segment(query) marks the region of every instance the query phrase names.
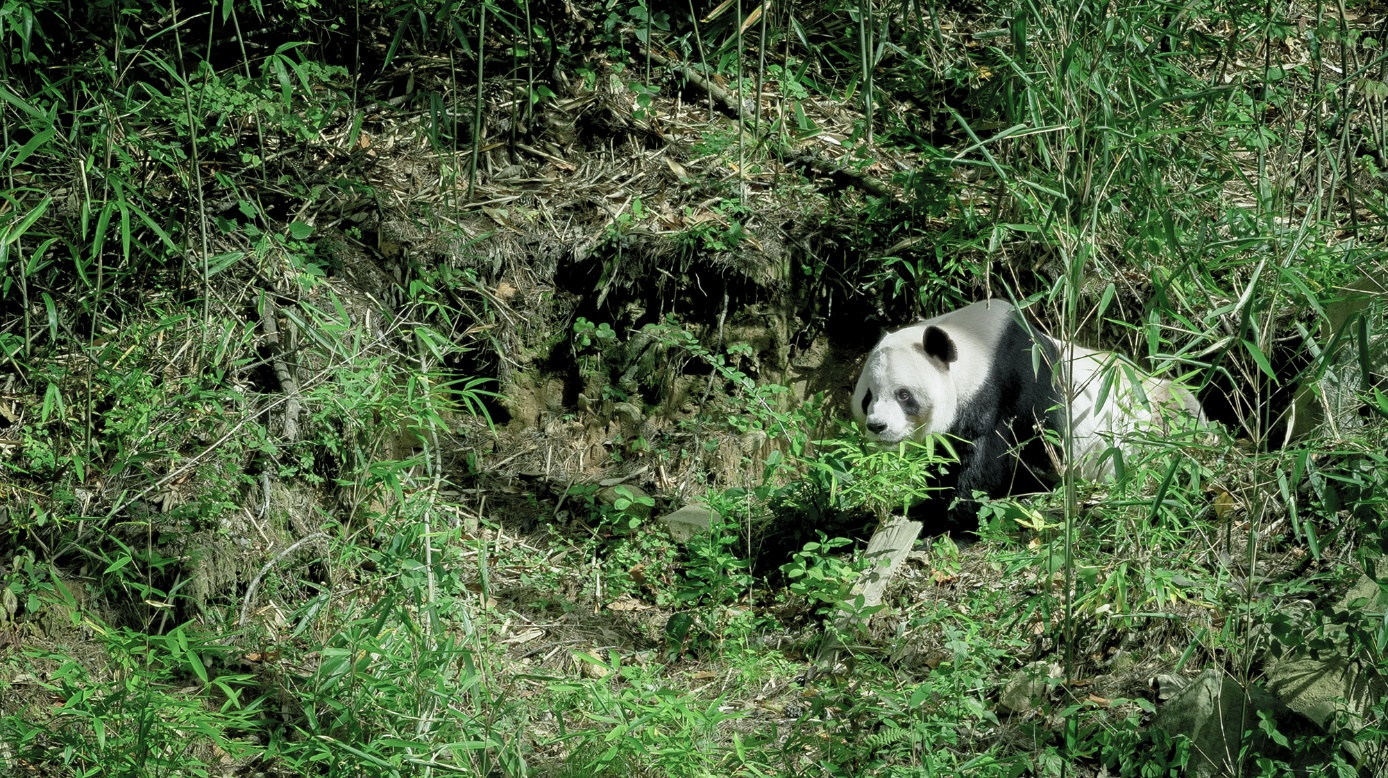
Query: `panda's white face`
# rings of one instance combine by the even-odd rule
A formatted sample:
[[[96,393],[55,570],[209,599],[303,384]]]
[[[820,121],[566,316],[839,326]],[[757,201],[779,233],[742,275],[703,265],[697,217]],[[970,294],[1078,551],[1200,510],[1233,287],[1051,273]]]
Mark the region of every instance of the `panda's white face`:
[[[958,389],[950,369],[955,357],[953,342],[939,328],[916,325],[885,336],[870,353],[858,381],[853,398],[853,410],[856,420],[866,428],[869,440],[881,446],[891,446],[909,438],[920,440],[930,434],[948,432],[957,415]]]

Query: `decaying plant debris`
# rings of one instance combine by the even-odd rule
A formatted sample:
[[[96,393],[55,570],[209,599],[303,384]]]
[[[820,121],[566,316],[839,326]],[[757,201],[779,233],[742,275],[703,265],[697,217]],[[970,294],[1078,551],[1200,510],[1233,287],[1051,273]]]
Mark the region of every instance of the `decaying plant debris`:
[[[1259,9],[1076,8],[1068,15],[1017,4],[762,5],[544,2],[449,9],[315,6],[320,12],[125,7],[117,17],[37,3],[36,28],[0,32],[15,59],[0,87],[7,165],[1,232],[0,395],[0,766],[26,775],[67,775],[91,769],[222,775],[357,774],[874,774],[890,770],[1115,774],[1170,754],[1147,726],[1176,683],[1209,668],[1248,684],[1279,663],[1340,662],[1378,681],[1381,620],[1371,554],[1382,545],[1382,314],[1383,110],[1381,12],[1326,6]],[[987,295],[1022,298],[1047,330],[1131,354],[1143,367],[1189,378],[1223,427],[1130,465],[1131,479],[995,506],[982,541],[932,536],[905,555],[875,614],[841,615],[876,519],[899,510],[887,488],[854,505],[847,392],[878,328]],[[1385,712],[1360,705],[1348,730],[1321,729],[1362,773],[1384,746],[1370,736]],[[677,539],[660,518],[680,507],[714,529]],[[63,28],[92,52],[49,36]]]

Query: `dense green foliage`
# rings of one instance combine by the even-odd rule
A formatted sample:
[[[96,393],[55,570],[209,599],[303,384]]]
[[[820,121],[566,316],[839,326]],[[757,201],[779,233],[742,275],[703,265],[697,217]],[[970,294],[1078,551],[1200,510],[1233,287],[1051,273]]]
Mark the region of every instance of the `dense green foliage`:
[[[1367,4],[980,2],[653,3],[631,0],[236,4],[0,2],[0,649],[0,771],[38,775],[959,775],[1179,775],[1192,746],[1152,727],[1152,677],[1212,667],[1251,683],[1278,657],[1340,656],[1376,679],[1388,668],[1378,557],[1388,548],[1382,276],[1388,264],[1387,16]],[[1051,496],[986,503],[976,546],[932,538],[881,607],[855,602],[854,584],[869,565],[834,521],[892,514],[927,492],[943,451],[866,452],[830,392],[795,390],[790,348],[983,297],[1014,297],[1055,334],[1124,351],[1146,369],[1199,386],[1219,424],[1207,433],[1151,437],[1108,484],[1065,483]],[[1313,755],[1327,774],[1370,775],[1388,760],[1388,713],[1381,700],[1291,742],[1268,720],[1249,724],[1286,750],[1232,754],[1236,774],[1279,775]],[[546,214],[516,193],[526,181],[487,155],[497,151],[574,175],[556,189],[612,185],[564,216],[594,228],[534,297],[567,305],[558,322],[521,310],[513,283],[549,261]],[[504,469],[560,427],[596,429],[564,484]],[[565,385],[533,430],[503,395],[537,365],[564,373]],[[710,531],[680,544],[655,517],[690,494],[714,510]],[[838,672],[805,673],[843,610],[877,622],[840,636],[850,659]],[[589,451],[661,485],[659,493],[580,478]],[[1046,663],[1033,708],[1008,714],[997,704],[1009,677]],[[519,274],[488,249],[509,240],[524,247]],[[790,335],[753,338],[747,320],[777,320]],[[796,541],[783,558],[755,564],[779,533]],[[646,175],[680,194],[641,197]],[[1341,598],[1355,579],[1370,581],[1368,595]]]

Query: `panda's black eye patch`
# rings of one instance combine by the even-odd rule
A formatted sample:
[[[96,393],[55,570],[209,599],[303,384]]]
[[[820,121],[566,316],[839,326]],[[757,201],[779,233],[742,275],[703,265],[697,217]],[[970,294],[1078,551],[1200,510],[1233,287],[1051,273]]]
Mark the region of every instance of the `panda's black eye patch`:
[[[909,416],[916,415],[920,410],[920,404],[915,398],[910,390],[905,388],[900,388],[895,393],[895,397],[905,414]]]
[[[871,390],[868,390],[864,395],[862,402],[862,410],[865,416],[867,413],[873,396]]]

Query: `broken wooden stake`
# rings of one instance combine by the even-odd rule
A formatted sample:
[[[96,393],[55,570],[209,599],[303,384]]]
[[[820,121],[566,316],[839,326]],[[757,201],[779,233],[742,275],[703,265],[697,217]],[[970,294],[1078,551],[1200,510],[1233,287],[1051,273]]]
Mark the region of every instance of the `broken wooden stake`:
[[[866,554],[872,566],[864,571],[849,596],[816,658],[822,673],[831,673],[844,648],[841,636],[850,632],[855,626],[858,597],[862,598],[862,609],[878,606],[892,577],[896,573],[911,550],[923,527],[921,522],[912,521],[901,515],[894,515],[877,528],[869,542]]]

